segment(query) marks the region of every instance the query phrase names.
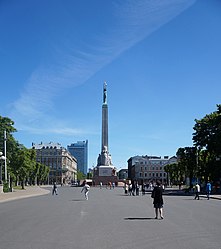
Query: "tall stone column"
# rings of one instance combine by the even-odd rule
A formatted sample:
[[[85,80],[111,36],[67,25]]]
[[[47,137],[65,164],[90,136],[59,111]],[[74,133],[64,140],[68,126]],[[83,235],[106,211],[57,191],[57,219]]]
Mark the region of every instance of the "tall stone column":
[[[101,144],[101,154],[99,154],[97,166],[108,166],[112,164],[111,162],[111,158],[109,154],[108,143],[108,113],[107,94],[107,86],[106,81],[103,86],[103,95],[102,114],[102,125]]]
[[[107,85],[105,81],[103,91],[103,97],[102,114],[102,136],[101,151],[105,151],[108,152],[108,113],[107,96],[107,88],[106,90]]]
[[[112,165],[111,155],[109,154],[108,139],[108,114],[107,93],[107,86],[106,81],[103,86],[103,93],[102,114],[102,124],[101,145],[101,152],[98,157],[97,161],[97,165],[94,169],[93,174],[93,183],[98,185],[101,181],[103,184],[110,184],[108,183],[113,182],[117,183],[118,179],[116,175],[116,167]]]

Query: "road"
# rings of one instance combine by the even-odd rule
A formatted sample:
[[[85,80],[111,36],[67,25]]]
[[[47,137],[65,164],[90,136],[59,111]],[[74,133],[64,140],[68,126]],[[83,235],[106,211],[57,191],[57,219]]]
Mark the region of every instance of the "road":
[[[150,195],[140,196],[125,196],[122,188],[116,188],[112,190],[107,189],[91,188],[88,201],[85,200],[80,188],[74,187],[61,187],[57,196],[53,196],[50,194],[22,199],[15,200],[8,202],[0,203],[0,249],[68,249],[72,248],[77,249],[84,249],[88,248],[93,249],[159,249],[221,249],[221,231],[220,200],[193,200],[193,196],[164,196],[165,205],[164,208],[164,220],[154,220],[155,215]]]

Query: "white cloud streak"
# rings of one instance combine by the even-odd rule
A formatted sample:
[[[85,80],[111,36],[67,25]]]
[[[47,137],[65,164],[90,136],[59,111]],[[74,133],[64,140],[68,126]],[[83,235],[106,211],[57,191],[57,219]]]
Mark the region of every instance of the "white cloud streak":
[[[84,41],[85,50],[80,50],[76,52],[73,48],[69,48],[68,54],[61,47],[57,47],[57,59],[51,67],[43,65],[35,70],[27,82],[19,99],[14,102],[14,110],[12,116],[16,117],[17,121],[21,127],[43,117],[47,126],[47,117],[46,113],[53,107],[54,98],[66,89],[83,83],[99,70],[106,65],[118,57],[122,53],[147,37],[154,31],[158,29],[163,25],[167,23],[197,1],[195,0],[145,0],[129,1],[125,1],[115,2],[114,14],[115,24],[109,27],[108,33],[95,38],[94,44],[87,44],[87,41]],[[72,133],[68,128],[62,131],[64,134]],[[56,127],[49,131],[57,133]],[[37,132],[37,126],[34,131]],[[75,130],[73,133],[80,131]]]

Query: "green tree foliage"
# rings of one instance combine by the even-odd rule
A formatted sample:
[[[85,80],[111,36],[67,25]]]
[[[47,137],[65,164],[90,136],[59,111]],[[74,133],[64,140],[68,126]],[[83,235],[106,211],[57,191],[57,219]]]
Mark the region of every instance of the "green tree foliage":
[[[192,128],[196,131],[193,134],[193,141],[195,146],[199,148],[200,151],[199,156],[200,154],[199,161],[201,175],[202,173],[205,178],[210,178],[213,180],[217,180],[220,178],[221,170],[221,105],[217,105],[217,111],[212,112],[211,114],[207,114],[206,116],[199,120],[195,119],[196,125]]]
[[[179,182],[182,174],[181,173],[179,167],[177,163],[175,163],[171,164],[165,165],[164,170],[168,175],[169,173],[169,176],[171,183],[175,183],[175,184]]]
[[[197,151],[196,147],[186,147],[184,148],[179,148],[177,151],[177,153],[178,163],[183,172],[185,172],[185,176],[188,177],[189,177],[190,181],[191,184],[193,177],[196,177],[198,173],[198,168],[197,157],[198,159]]]
[[[220,156],[221,154],[221,105],[217,105],[217,111],[214,112],[205,116],[205,117],[200,120],[195,119],[196,125],[192,128],[196,131],[193,133],[193,137],[194,145],[200,148],[200,149],[204,148],[210,152],[215,154],[216,156]]]
[[[47,166],[43,164],[37,163],[39,171],[38,170],[37,179],[37,183],[38,185],[43,183],[46,182],[47,179],[49,174],[50,168]]]
[[[77,180],[82,180],[86,178],[86,175],[82,173],[82,172],[78,170],[77,173]]]
[[[4,131],[6,131],[6,136],[7,158],[7,170],[10,177],[11,188],[13,181],[16,186],[20,182],[23,188],[26,183],[33,184],[45,182],[48,176],[49,172],[49,167],[42,164],[36,162],[36,151],[33,149],[28,149],[24,146],[18,143],[11,134],[17,130],[13,127],[14,123],[10,118],[0,116],[0,151],[4,152]],[[8,186],[8,183],[5,184]]]

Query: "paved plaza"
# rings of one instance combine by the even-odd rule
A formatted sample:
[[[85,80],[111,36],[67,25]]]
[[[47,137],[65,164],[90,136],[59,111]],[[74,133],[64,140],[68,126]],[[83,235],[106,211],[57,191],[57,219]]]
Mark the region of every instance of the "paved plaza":
[[[161,248],[166,249],[217,249],[221,248],[220,226],[221,222],[220,209],[221,202],[217,199],[208,200],[204,197],[199,200],[193,200],[193,196],[165,195],[164,220],[154,220],[155,216],[151,198],[149,194],[142,196],[125,196],[122,188],[109,189],[91,188],[88,201],[85,200],[80,187],[59,187],[57,196],[51,196],[51,188],[42,189],[37,187],[29,190],[28,198],[11,199],[5,200],[0,196],[0,218],[1,222],[0,231],[0,249],[37,249],[41,248],[48,249],[68,249],[72,248],[81,249],[130,249],[134,248],[143,249],[157,249]],[[34,194],[31,198],[31,190]],[[21,193],[25,195],[25,191]]]

